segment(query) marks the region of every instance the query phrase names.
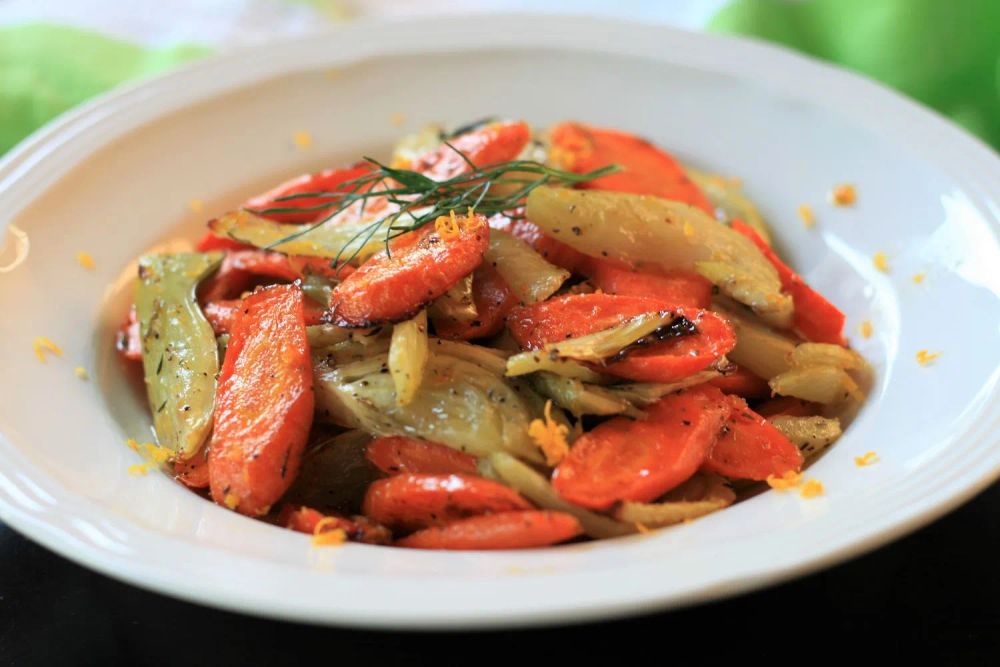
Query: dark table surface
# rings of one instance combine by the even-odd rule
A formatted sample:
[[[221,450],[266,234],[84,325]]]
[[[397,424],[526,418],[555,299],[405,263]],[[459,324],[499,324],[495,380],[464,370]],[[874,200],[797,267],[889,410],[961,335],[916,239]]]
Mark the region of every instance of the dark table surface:
[[[484,664],[485,657],[522,662],[533,657],[566,664],[600,662],[669,665],[681,663],[699,665],[761,656],[792,665],[810,664],[836,653],[864,664],[877,652],[895,656],[906,652],[939,664],[1000,665],[1000,483],[944,519],[881,550],[826,571],[764,591],[690,609],[604,623],[526,631],[430,634],[341,630],[275,622],[207,609],[143,591],[81,568],[32,543],[0,523],[0,665],[108,665],[112,664],[277,665]]]

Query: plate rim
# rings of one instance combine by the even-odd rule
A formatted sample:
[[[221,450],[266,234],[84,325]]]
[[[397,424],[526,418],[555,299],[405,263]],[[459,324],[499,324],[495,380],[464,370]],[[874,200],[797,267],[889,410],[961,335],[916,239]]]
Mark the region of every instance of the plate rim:
[[[790,579],[868,552],[928,524],[973,497],[1000,476],[1000,452],[985,469],[962,470],[925,497],[923,505],[880,531],[868,531],[865,537],[798,561],[796,565],[757,573],[754,577],[691,591],[662,600],[656,594],[569,608],[553,605],[470,616],[469,610],[422,617],[413,612],[354,618],[350,609],[330,609],[321,617],[292,605],[264,608],[253,595],[216,598],[211,587],[179,589],[169,578],[135,568],[118,569],[122,564],[92,545],[69,544],[58,528],[31,515],[5,491],[5,471],[0,468],[0,518],[15,529],[70,560],[127,583],[174,597],[243,613],[315,623],[360,627],[442,629],[523,626],[585,621],[672,608],[747,592]],[[210,78],[211,72],[228,71],[227,80],[203,84],[201,91],[146,111],[147,117],[103,135],[98,145],[102,146],[150,121],[250,84],[263,76],[251,67],[238,73],[233,66],[246,61],[248,49],[213,56],[143,81],[120,87],[58,117],[13,148],[0,162],[0,191],[13,184],[23,192],[45,189],[86,158],[87,131],[108,117],[140,106],[161,92],[189,79]],[[990,147],[930,109],[868,79],[780,47],[750,39],[690,32],[664,26],[650,26],[627,20],[579,16],[502,13],[489,15],[491,26],[506,21],[557,22],[573,40],[574,31],[641,31],[665,37],[665,42],[694,42],[744,53],[747,63],[756,60],[798,63],[796,67],[822,72],[818,79],[841,79],[840,84],[877,98],[879,106],[901,109],[918,127],[931,129],[930,140],[951,142],[951,152],[972,157],[989,167],[989,172],[1000,176],[1000,161]],[[252,50],[257,60],[292,45],[305,52],[333,36],[340,38],[387,26],[419,30],[430,26],[443,32],[460,30],[483,18],[482,14],[398,19],[365,19],[338,26],[317,35],[273,41]],[[80,158],[66,161],[63,172],[48,171],[48,178],[29,179],[37,165],[75,141]],[[501,36],[482,49],[528,49],[543,46],[522,34],[513,37]],[[997,191],[976,178],[972,167],[961,169],[963,185]],[[571,47],[583,51],[621,55],[621,51],[568,43],[549,44],[549,48]],[[997,397],[997,372],[984,390]],[[0,455],[5,448],[20,456],[0,432]],[[8,219],[0,221],[0,234],[7,222],[21,211],[15,208]],[[359,58],[346,56],[344,63],[358,62]],[[20,470],[36,468],[25,460]],[[301,62],[297,69],[316,69]],[[24,197],[25,207],[35,197]],[[992,233],[997,234],[996,216]]]

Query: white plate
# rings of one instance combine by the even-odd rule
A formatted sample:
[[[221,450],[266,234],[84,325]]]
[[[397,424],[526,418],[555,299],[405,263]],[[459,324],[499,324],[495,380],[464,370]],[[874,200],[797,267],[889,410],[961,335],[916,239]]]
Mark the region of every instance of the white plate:
[[[41,543],[103,573],[171,595],[254,614],[333,624],[422,628],[501,626],[592,619],[688,604],[764,586],[862,553],[933,520],[987,485],[1000,471],[997,392],[1000,322],[1000,160],[987,148],[931,113],[876,85],[776,48],[740,40],[595,19],[480,17],[354,24],[327,35],[217,58],[102,98],[46,127],[0,162],[0,212],[29,234],[32,252],[22,267],[0,277],[0,518]],[[808,472],[826,485],[826,495],[812,501],[771,491],[700,521],[647,536],[534,551],[495,553],[434,553],[351,545],[338,549],[312,549],[306,537],[237,516],[199,498],[162,476],[132,477],[125,471],[136,459],[123,440],[149,434],[142,396],[124,377],[112,349],[112,332],[125,310],[133,256],[156,243],[194,235],[201,222],[268,184],[296,173],[384,151],[401,132],[429,121],[458,122],[493,114],[522,117],[541,125],[569,117],[637,131],[707,169],[740,176],[779,234],[780,245],[811,282],[847,312],[850,333],[866,318],[874,323],[874,337],[852,340],[877,368],[877,382],[868,404],[833,451]],[[859,185],[858,206],[836,209],[824,203],[830,186],[845,181]],[[49,336],[66,354],[41,365],[31,351],[34,336]],[[805,230],[794,213],[801,202],[817,209],[818,228]],[[944,353],[933,365],[921,367],[914,358],[920,348]],[[892,273],[875,272],[871,257],[880,250],[888,255]],[[78,251],[92,252],[98,268],[87,272],[73,259]],[[302,152],[291,139],[300,130],[312,132],[314,146]],[[875,450],[882,462],[858,469],[852,457]],[[92,372],[90,383],[73,377],[78,364]],[[191,199],[205,200],[203,214],[187,211]],[[389,122],[395,113],[406,114],[404,128]]]

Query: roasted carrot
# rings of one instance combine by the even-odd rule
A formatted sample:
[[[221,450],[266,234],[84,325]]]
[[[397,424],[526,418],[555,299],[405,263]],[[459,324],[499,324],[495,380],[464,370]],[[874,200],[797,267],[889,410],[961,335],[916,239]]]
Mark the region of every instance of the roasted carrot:
[[[253,246],[229,238],[216,236],[213,232],[210,231],[205,233],[196,245],[197,252],[209,252],[217,250],[254,250]]]
[[[225,300],[208,302],[202,308],[203,313],[217,335],[229,332],[237,315],[242,307],[242,299],[229,299]],[[322,306],[311,299],[304,299],[303,312],[306,326],[311,326],[326,323],[328,311]]]
[[[823,296],[808,285],[801,276],[791,269],[757,233],[753,228],[739,220],[733,220],[732,229],[753,241],[776,269],[782,284],[782,289],[792,297],[794,305],[793,327],[809,341],[846,345],[846,341],[842,334],[845,319],[845,315]]]
[[[679,201],[698,207],[713,216],[712,207],[705,195],[688,177],[681,166],[666,152],[649,142],[626,132],[589,126],[572,122],[564,122],[551,129],[552,153],[555,160],[565,168],[576,173],[585,173],[612,164],[621,165],[621,171],[585,183],[580,187],[650,195]]]
[[[477,470],[475,457],[441,444],[404,436],[384,436],[372,440],[366,447],[366,458],[377,468],[383,472],[392,475],[402,473],[450,474],[464,474],[475,475]]]
[[[343,530],[349,540],[357,542],[373,544],[390,544],[393,535],[387,528],[360,516],[350,518],[336,514],[325,514],[311,507],[285,504],[278,516],[277,523],[286,528],[311,535],[335,529]]]
[[[473,272],[472,294],[477,313],[476,319],[471,322],[464,322],[449,318],[434,318],[434,324],[437,335],[442,338],[456,340],[468,340],[493,336],[503,328],[505,319],[518,302],[517,298],[503,278],[490,263],[484,262]]]
[[[489,221],[491,228],[505,231],[529,244],[549,262],[572,272],[578,272],[588,259],[588,256],[576,250],[570,246],[547,235],[535,224],[521,217],[512,218],[505,215],[498,214],[491,217]],[[523,216],[524,212],[523,207],[516,210],[512,215]]]
[[[120,327],[116,335],[116,348],[120,356],[129,361],[142,361],[142,345],[140,327],[136,314],[135,304],[131,305],[125,321]]]
[[[316,221],[328,213],[343,198],[337,194],[351,191],[354,186],[350,181],[368,175],[372,170],[372,164],[363,161],[347,167],[327,170],[312,174],[305,174],[285,182],[269,191],[249,199],[242,207],[257,211],[272,208],[295,208],[304,210],[280,213],[261,214],[262,216],[279,222],[292,223],[307,223]],[[330,194],[319,197],[307,197],[281,201],[276,201],[282,197],[313,192],[325,192]],[[325,204],[330,206],[312,210],[308,210]]]
[[[219,301],[236,297],[248,289],[257,275],[285,282],[294,281],[299,275],[290,267],[286,256],[280,253],[258,250],[240,250],[227,253],[218,271],[206,281],[199,291],[200,300],[204,302]]]
[[[492,480],[468,475],[442,475],[407,473],[374,482],[369,488],[362,506],[363,513],[370,518],[393,529],[415,530],[434,525],[442,525],[451,521],[481,514],[533,509],[531,505],[512,489]]]
[[[671,312],[694,325],[696,333],[649,344],[630,351],[621,360],[608,363],[599,369],[616,376],[638,381],[671,382],[706,369],[735,346],[735,333],[727,320],[710,311],[676,307],[668,301],[646,297],[601,294],[583,294],[560,297],[530,306],[514,308],[508,319],[508,327],[516,341],[524,348],[535,349],[546,343],[577,337],[613,327],[639,314],[658,311]]]
[[[218,503],[252,516],[264,515],[289,487],[297,474],[313,417],[314,399],[312,384],[312,367],[303,311],[304,294],[296,284],[261,289],[244,299],[242,307],[232,325],[229,344],[219,377],[214,414],[214,429],[210,444],[209,469],[212,497]]]
[[[443,294],[480,264],[489,242],[489,228],[483,215],[461,216],[450,222],[447,218],[439,218],[439,224],[429,225],[396,238],[390,244],[389,252],[381,251],[373,255],[356,271],[335,287],[331,295],[330,307],[334,322],[346,326],[362,327],[409,319],[428,303]],[[437,230],[439,226],[448,231],[444,236]]]
[[[474,517],[453,522],[441,527],[432,527],[419,531],[397,541],[396,546],[423,549],[446,550],[495,550],[533,548],[554,545],[579,536],[583,529],[575,517],[561,512],[536,510],[532,511],[508,512]]]
[[[667,272],[658,272],[650,269],[636,270],[623,263],[607,259],[587,258],[580,270],[596,288],[610,294],[653,297],[678,306],[706,308],[710,305],[713,288],[712,283],[697,273],[679,270]]]
[[[725,397],[730,409],[723,433],[716,442],[702,467],[706,471],[736,479],[765,480],[769,475],[780,476],[790,471],[800,471],[804,459],[798,448],[763,417],[750,409],[744,400],[736,396],[730,395]]]
[[[690,478],[703,464],[717,438],[730,409],[720,391],[712,387],[702,386],[665,397],[647,409],[647,419],[640,421],[619,417],[605,422],[578,438],[553,475],[553,484],[557,492],[566,500],[587,508],[603,510],[620,501],[648,502],[654,500]]]
[[[194,489],[204,489],[209,487],[208,448],[204,445],[194,456],[187,460],[178,460],[173,463],[174,477],[187,487]]]
[[[518,156],[527,144],[531,137],[530,127],[522,121],[506,121],[487,124],[453,138],[447,143],[416,159],[410,168],[438,181],[448,180],[471,170],[469,162],[479,167],[512,160]]]
[[[756,375],[743,367],[739,367],[723,376],[710,380],[710,384],[729,394],[735,394],[744,398],[764,398],[770,396],[771,390],[766,380]]]

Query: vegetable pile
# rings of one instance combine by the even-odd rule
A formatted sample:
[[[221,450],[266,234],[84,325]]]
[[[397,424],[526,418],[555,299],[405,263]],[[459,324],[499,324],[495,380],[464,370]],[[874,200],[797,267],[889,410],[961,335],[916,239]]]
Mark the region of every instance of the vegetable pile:
[[[318,544],[351,541],[429,549],[515,549],[623,535],[687,521],[728,506],[757,481],[788,479],[839,437],[843,419],[864,401],[866,363],[845,344],[842,313],[780,259],[761,215],[741,191],[720,178],[687,169],[661,148],[628,133],[567,122],[537,133],[525,123],[490,119],[447,133],[434,127],[402,140],[388,165],[372,159],[293,179],[210,222],[195,252],[141,256],[134,305],[118,335],[122,358],[141,363],[156,435],[177,480],[231,510],[313,535]]]

